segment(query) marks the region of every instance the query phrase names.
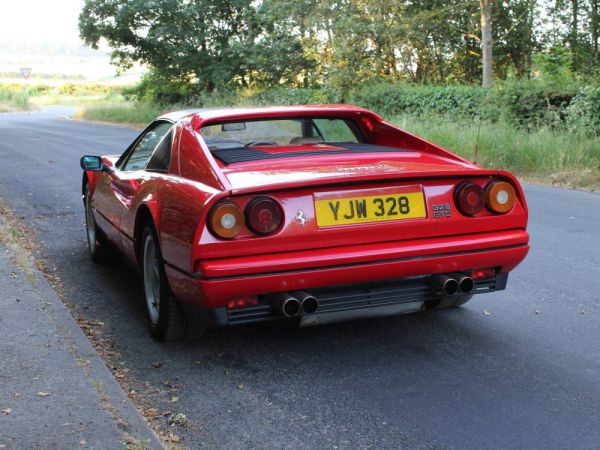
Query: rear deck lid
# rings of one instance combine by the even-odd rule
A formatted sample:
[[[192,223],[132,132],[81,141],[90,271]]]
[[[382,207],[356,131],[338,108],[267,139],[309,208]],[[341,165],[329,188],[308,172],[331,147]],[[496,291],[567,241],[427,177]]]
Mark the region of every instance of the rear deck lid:
[[[310,186],[404,178],[424,178],[458,176],[472,176],[476,171],[478,175],[492,174],[496,172],[483,170],[475,165],[459,159],[441,157],[424,152],[412,151],[380,146],[356,145],[328,145],[297,146],[284,148],[262,147],[258,149],[249,148],[226,154],[233,149],[222,150],[213,155],[219,162],[223,173],[227,178],[234,193],[254,192]]]

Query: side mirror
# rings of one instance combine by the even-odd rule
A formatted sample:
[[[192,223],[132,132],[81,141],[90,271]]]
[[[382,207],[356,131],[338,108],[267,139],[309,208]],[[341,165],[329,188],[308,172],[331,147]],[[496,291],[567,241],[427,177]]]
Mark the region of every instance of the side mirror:
[[[101,172],[105,170],[105,166],[102,161],[102,157],[86,155],[81,158],[80,161],[81,168],[85,171]]]

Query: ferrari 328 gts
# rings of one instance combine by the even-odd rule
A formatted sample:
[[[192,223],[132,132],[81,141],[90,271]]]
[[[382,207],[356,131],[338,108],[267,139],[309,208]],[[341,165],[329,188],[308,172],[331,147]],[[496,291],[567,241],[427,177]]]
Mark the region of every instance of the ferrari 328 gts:
[[[443,148],[387,123],[370,110],[346,105],[196,109],[166,113],[148,126],[121,156],[85,156],[81,159],[87,238],[93,261],[102,260],[108,249],[115,249],[139,270],[151,334],[158,340],[181,338],[210,326],[238,325],[280,320],[294,321],[302,326],[361,318],[461,306],[475,295],[505,289],[508,275],[528,254],[527,205],[518,180],[508,172],[482,168]]]

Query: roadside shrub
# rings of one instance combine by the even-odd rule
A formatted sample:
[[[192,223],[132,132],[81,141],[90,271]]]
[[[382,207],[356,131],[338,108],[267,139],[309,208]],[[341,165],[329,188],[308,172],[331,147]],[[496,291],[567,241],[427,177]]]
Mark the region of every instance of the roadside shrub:
[[[66,83],[59,88],[59,94],[67,94],[71,95],[75,94],[77,89],[74,83]]]
[[[242,105],[277,105],[339,103],[340,99],[334,91],[322,89],[298,88],[287,88],[283,87],[259,89],[244,88],[238,89],[219,88],[211,92],[196,92],[193,86],[182,86],[170,84],[159,85],[156,80],[150,81],[146,79],[140,84],[131,88],[122,88],[122,94],[127,100],[151,103],[162,105],[177,104],[192,107],[204,107]]]
[[[84,110],[78,112],[77,116],[90,120],[105,122],[109,122],[133,124],[142,126],[149,123],[159,116],[171,109],[179,109],[175,106],[169,108],[146,103],[135,103],[131,104],[125,103],[117,103],[115,104],[94,105],[86,107]]]
[[[9,86],[0,86],[0,111],[24,110],[28,110],[32,108],[28,92],[23,88],[7,85]]]
[[[498,100],[504,104],[507,120],[515,125],[522,126],[530,129],[542,127],[556,128],[564,124],[566,110],[578,91],[574,89],[562,88],[562,89],[550,87],[532,82],[530,83],[518,83],[507,85],[500,91]]]
[[[194,85],[171,81],[157,75],[153,72],[143,77],[141,81],[135,86],[122,88],[121,93],[128,101],[137,101],[162,105],[171,104],[179,104],[184,103],[190,99],[194,94]]]
[[[566,109],[566,122],[570,131],[574,131],[578,130],[593,135],[600,135],[600,88],[594,88],[590,87],[582,90],[575,96],[570,104]]]
[[[44,95],[49,94],[52,90],[57,89],[47,84],[38,84],[28,88],[28,90],[29,94],[34,96],[39,95]]]
[[[420,86],[404,84],[378,83],[376,84],[369,84],[354,90],[351,101],[359,105],[373,110],[383,115],[409,114],[419,116],[450,116],[464,118],[471,118],[480,117],[486,120],[496,121],[502,112],[497,105],[490,108],[488,98],[494,92],[488,92],[477,86],[463,86],[459,85],[439,86]]]
[[[579,88],[572,86],[557,86],[537,80],[530,81],[498,83],[494,89],[485,90],[478,86],[468,85],[416,85],[405,83],[374,82],[355,87],[345,95],[346,102],[369,108],[385,117],[409,115],[424,121],[429,119],[478,123],[480,119],[485,124],[505,123],[532,132],[541,128],[600,134],[600,96],[598,87]],[[220,87],[211,92],[199,91],[196,84],[183,84],[167,81],[154,74],[150,74],[134,87],[111,88],[106,91],[106,101],[118,101],[120,92],[130,103],[157,106],[169,110],[179,107],[202,107],[244,105],[271,105],[338,103],[343,100],[340,91],[326,88],[289,88],[282,86],[266,88],[244,88]],[[77,89],[85,89],[77,84]],[[87,86],[88,91],[94,86]]]
[[[260,90],[252,94],[248,97],[248,101],[253,104],[260,105],[268,105],[272,104],[277,105],[310,104],[318,104],[339,103],[341,100],[335,91],[331,90],[312,88],[289,88],[279,87]]]
[[[485,90],[477,86],[450,85],[446,86],[421,86],[406,84],[383,83],[369,84],[354,90],[351,102],[366,107],[386,116],[402,114],[408,114],[420,117],[444,117],[458,119],[467,119],[480,118],[487,122],[496,122],[502,119],[516,126],[532,129],[541,127],[558,128],[565,124],[567,109],[577,93],[577,89],[568,87],[555,87],[535,81],[505,84],[501,84],[493,90]]]
[[[212,92],[202,92],[195,94],[187,99],[185,103],[191,107],[211,107],[226,106],[239,105],[244,103],[242,93],[234,90],[223,89],[219,89]]]

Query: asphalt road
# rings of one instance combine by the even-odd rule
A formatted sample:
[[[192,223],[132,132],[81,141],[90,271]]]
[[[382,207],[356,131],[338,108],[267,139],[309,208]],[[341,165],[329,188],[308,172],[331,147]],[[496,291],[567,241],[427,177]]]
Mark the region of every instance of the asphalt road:
[[[204,340],[170,344],[156,344],[147,334],[136,274],[117,261],[112,266],[98,267],[89,261],[85,243],[80,186],[79,157],[85,153],[100,154],[120,153],[136,135],[136,130],[78,122],[60,117],[71,112],[57,107],[42,113],[0,115],[0,194],[24,220],[31,224],[38,239],[46,245],[40,254],[63,281],[68,302],[87,319],[105,322],[104,335],[111,336],[132,386],[159,410],[185,413],[190,422],[186,428],[173,428],[189,448],[448,448],[600,449],[600,195],[531,185],[525,187],[530,209],[531,254],[510,277],[507,291],[481,295],[459,310],[425,313],[291,331],[268,327],[210,333]]]

